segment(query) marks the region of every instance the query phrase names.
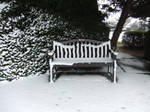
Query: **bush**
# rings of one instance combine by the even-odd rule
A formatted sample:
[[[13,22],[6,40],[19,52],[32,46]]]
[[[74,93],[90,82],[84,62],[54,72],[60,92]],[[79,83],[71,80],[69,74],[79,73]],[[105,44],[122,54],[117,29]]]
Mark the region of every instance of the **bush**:
[[[124,46],[128,47],[137,48],[143,48],[144,46],[144,40],[146,33],[146,31],[126,31],[123,37],[123,38],[122,42]]]
[[[19,11],[18,10],[18,6],[16,4],[15,0],[9,4],[0,14],[0,80],[12,80],[17,78],[22,77],[28,76],[34,74],[39,74],[46,73],[48,69],[48,57],[47,53],[51,48],[51,44],[52,40],[61,41],[80,38],[86,38],[99,40],[104,41],[108,39],[108,30],[106,30],[106,26],[104,27],[105,31],[97,32],[87,31],[73,25],[68,21],[61,17],[60,16],[49,13],[47,10],[43,10],[36,7],[30,7],[18,12],[17,14],[13,12]]]

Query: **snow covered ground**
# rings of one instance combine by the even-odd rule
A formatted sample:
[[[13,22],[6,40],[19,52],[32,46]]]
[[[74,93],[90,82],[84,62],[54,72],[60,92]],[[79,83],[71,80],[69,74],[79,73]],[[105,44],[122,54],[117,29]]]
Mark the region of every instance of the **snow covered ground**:
[[[0,82],[0,112],[150,112],[150,75],[143,75],[150,72],[146,70],[145,65],[141,60],[139,60],[132,56],[126,54],[120,53],[119,60],[120,60],[120,64],[126,72],[118,67],[118,72],[117,70],[119,81],[116,85],[112,83],[104,77],[100,75],[86,74],[88,75],[64,75],[60,76],[58,80],[53,84],[48,83],[47,79],[47,75],[34,76],[20,79],[16,81],[8,82]]]

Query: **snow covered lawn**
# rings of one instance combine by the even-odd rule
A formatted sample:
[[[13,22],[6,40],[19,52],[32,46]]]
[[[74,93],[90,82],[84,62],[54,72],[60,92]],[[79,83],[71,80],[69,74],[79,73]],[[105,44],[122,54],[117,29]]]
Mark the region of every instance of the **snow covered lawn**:
[[[118,75],[119,81],[117,84],[113,84],[104,77],[99,75],[89,75],[91,74],[83,75],[63,75],[53,84],[47,83],[47,75],[44,75],[29,77],[10,82],[0,82],[0,112],[150,112],[150,75],[143,75],[148,72],[144,67],[144,63],[134,57],[121,53],[119,59],[120,57],[120,65],[124,68],[126,72],[123,72],[118,66]]]

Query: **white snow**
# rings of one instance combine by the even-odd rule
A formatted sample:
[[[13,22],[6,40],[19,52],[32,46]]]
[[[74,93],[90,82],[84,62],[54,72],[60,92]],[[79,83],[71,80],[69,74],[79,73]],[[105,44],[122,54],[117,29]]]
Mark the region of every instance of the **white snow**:
[[[1,10],[7,6],[7,4],[1,3],[0,4],[0,13],[1,11]]]
[[[100,75],[89,74],[83,75],[72,74],[68,75],[63,75],[59,77],[57,81],[53,84],[49,84],[47,75],[34,76],[20,79],[15,81],[9,82],[0,82],[0,112],[150,112],[150,75],[143,75],[148,72],[144,67],[144,63],[140,60],[139,60],[134,57],[127,54],[119,53],[119,58],[120,64],[127,72],[123,72],[118,66],[117,72],[119,81],[116,85],[112,83],[104,77]]]

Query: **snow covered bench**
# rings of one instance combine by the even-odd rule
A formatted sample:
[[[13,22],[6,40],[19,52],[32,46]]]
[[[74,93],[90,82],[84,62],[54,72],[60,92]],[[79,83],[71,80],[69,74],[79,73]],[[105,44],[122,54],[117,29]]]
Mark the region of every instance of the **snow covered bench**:
[[[104,65],[104,64],[108,64],[108,74],[109,72],[112,76],[112,79],[115,84],[116,82],[116,71],[117,65],[116,61],[117,53],[116,53],[111,49],[111,45],[110,41],[102,42],[93,40],[85,39],[75,39],[75,40],[60,42],[53,41],[53,50],[48,53],[49,57],[50,55],[49,62],[50,70],[49,79],[51,83],[53,83],[56,77],[55,73],[53,72],[55,71],[54,66],[61,65],[73,66],[75,64],[92,64],[94,63]],[[109,66],[110,64],[114,66],[113,67],[112,73],[110,72],[109,71]]]

